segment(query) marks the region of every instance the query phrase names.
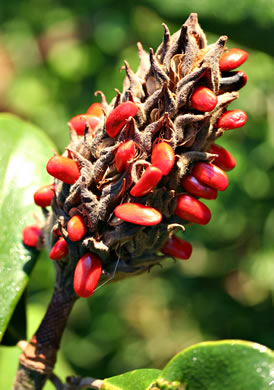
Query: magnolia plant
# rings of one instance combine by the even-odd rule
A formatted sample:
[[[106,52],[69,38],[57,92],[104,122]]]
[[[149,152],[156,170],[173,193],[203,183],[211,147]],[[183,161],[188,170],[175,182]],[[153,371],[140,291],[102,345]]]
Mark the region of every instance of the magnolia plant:
[[[86,112],[69,120],[70,142],[63,154],[52,156],[47,163],[47,172],[54,178],[53,182],[43,186],[34,193],[34,202],[42,208],[46,220],[23,228],[23,242],[26,246],[40,249],[46,245],[56,270],[56,282],[53,296],[41,325],[29,342],[25,342],[13,390],[42,389],[47,379],[51,379],[57,389],[79,389],[88,387],[98,389],[163,389],[269,389],[274,382],[270,372],[274,362],[272,351],[253,343],[234,341],[204,343],[190,348],[177,355],[163,370],[139,370],[102,381],[93,379],[71,378],[63,385],[53,373],[58,348],[70,312],[78,297],[86,298],[92,295],[98,284],[108,280],[112,282],[146,272],[169,257],[186,260],[191,256],[192,246],[179,235],[190,224],[206,225],[212,216],[203,199],[216,199],[218,191],[224,191],[228,185],[227,173],[237,165],[233,156],[215,142],[228,131],[243,126],[247,119],[246,113],[240,109],[228,110],[228,105],[240,96],[238,91],[248,82],[245,72],[236,69],[246,61],[248,53],[242,49],[226,48],[227,36],[222,36],[214,43],[208,44],[195,14],[191,14],[179,31],[171,35],[165,23],[163,41],[156,50],[150,49],[148,54],[138,42],[140,64],[135,74],[125,60],[124,67],[126,75],[122,91],[116,90],[116,95],[109,104],[100,90],[101,102],[92,104]]]

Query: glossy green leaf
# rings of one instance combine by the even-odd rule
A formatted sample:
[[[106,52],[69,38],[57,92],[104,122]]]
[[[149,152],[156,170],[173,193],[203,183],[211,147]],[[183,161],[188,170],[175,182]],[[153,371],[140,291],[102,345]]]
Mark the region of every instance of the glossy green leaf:
[[[19,340],[25,340],[27,337],[27,331],[26,310],[27,294],[26,289],[21,296],[14,310],[5,332],[1,341],[1,345],[12,346],[16,345]]]
[[[159,376],[160,370],[154,369],[139,369],[130,372],[113,377],[106,379],[103,383],[102,390],[144,390],[148,388],[151,384],[155,382],[156,378]]]
[[[1,222],[0,231],[0,341],[16,306],[27,284],[38,254],[36,250],[25,247],[22,242],[22,228],[27,225],[36,223],[33,218],[34,213],[42,218],[41,211],[33,202],[33,194],[37,188],[52,181],[45,168],[46,163],[51,156],[55,147],[46,135],[36,127],[10,114],[0,114],[0,137],[1,143],[0,166],[0,218]]]
[[[237,340],[227,340],[216,342],[206,342],[192,346],[177,354],[166,366],[161,373],[157,381],[157,388],[165,390],[267,390],[274,389],[274,353],[269,349],[261,345],[255,343]]]

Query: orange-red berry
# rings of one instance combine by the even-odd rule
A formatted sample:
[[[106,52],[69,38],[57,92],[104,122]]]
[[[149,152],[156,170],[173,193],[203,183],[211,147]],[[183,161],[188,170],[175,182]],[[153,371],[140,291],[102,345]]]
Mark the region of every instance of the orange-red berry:
[[[229,110],[223,113],[219,119],[218,120],[215,127],[224,129],[225,130],[233,129],[241,127],[246,123],[247,119],[247,115],[244,111],[239,109],[234,109],[236,110]]]
[[[129,166],[129,164],[133,161],[135,154],[135,143],[131,140],[128,141],[120,144],[115,154],[114,162],[115,168],[118,172],[122,173],[122,172],[126,171]]]
[[[212,144],[209,149],[208,152],[213,154],[217,154],[218,156],[214,158],[214,165],[216,165],[225,171],[229,171],[233,169],[236,165],[236,162],[232,154],[225,149],[219,145],[215,144]]]
[[[69,158],[61,156],[55,155],[48,161],[47,166],[47,170],[50,175],[68,184],[73,184],[77,181],[80,176],[80,170],[78,164],[73,160]]]
[[[175,215],[184,220],[198,224],[204,225],[208,223],[211,219],[211,215],[210,211],[206,205],[205,205],[197,199],[190,195],[181,194],[177,196],[177,202],[175,210]]]
[[[88,123],[89,126],[93,131],[100,122],[101,118],[93,115],[81,114],[70,119],[69,123],[74,129],[79,136],[83,136],[85,132],[86,124]]]
[[[160,169],[161,170],[163,175],[167,175],[170,172],[174,165],[175,161],[175,154],[172,148],[168,143],[164,142],[159,142],[154,146],[151,157],[151,161],[152,165]]]
[[[206,199],[216,199],[217,197],[217,190],[202,183],[192,175],[186,175],[183,179],[181,183],[182,188],[191,194],[195,196],[200,197]]]
[[[215,107],[218,101],[218,99],[214,92],[208,88],[201,86],[195,89],[191,97],[191,105],[194,109],[205,112],[212,111]]]
[[[100,258],[96,255],[90,252],[88,252],[80,258],[75,268],[73,284],[74,290],[77,295],[81,297],[88,297],[92,295],[98,283],[102,270],[102,266]]]
[[[32,247],[36,247],[38,243],[40,237],[42,233],[41,229],[38,226],[34,225],[31,225],[24,227],[22,231],[22,237],[23,243],[27,246]]]
[[[34,196],[33,194],[35,204],[43,208],[51,205],[51,202],[54,195],[54,185],[51,184],[40,187],[34,194]]]
[[[229,184],[227,175],[222,169],[215,165],[211,163],[205,162],[196,162],[192,170],[192,175],[202,183],[206,184],[208,186],[217,189],[215,190],[223,191],[227,188],[228,184]]]
[[[189,259],[192,253],[192,245],[188,242],[174,235],[165,243],[165,245],[161,248],[161,252],[166,255],[185,260]]]
[[[128,222],[139,225],[150,226],[155,225],[160,223],[162,219],[162,215],[159,211],[155,209],[141,204],[133,203],[125,203],[120,205],[115,208],[114,213],[116,217]]]
[[[96,103],[91,104],[91,105],[88,109],[86,113],[88,115],[96,116],[98,117],[102,117],[104,116],[104,112],[101,103],[96,102]]]
[[[71,218],[70,219],[67,224],[67,229],[68,235],[71,241],[78,241],[82,239],[85,236],[86,232],[86,227],[84,223],[83,219],[81,215],[76,215]]]
[[[158,168],[154,166],[148,166],[143,174],[136,184],[134,185],[130,191],[130,194],[135,197],[140,197],[144,196],[153,190],[157,184],[158,184],[162,177],[162,171]]]
[[[127,101],[120,104],[115,108],[113,110],[109,115],[106,120],[106,131],[109,136],[113,138],[117,136],[120,132],[130,117],[134,117],[137,114],[138,110],[138,106],[134,103],[130,101]]]
[[[224,72],[229,71],[234,69],[238,67],[244,63],[247,60],[249,53],[241,49],[237,48],[231,48],[231,49],[225,52],[221,57],[219,61],[220,72]]]
[[[50,259],[54,260],[58,260],[67,255],[68,253],[68,249],[67,244],[64,238],[62,237],[60,237],[53,246],[49,254]]]

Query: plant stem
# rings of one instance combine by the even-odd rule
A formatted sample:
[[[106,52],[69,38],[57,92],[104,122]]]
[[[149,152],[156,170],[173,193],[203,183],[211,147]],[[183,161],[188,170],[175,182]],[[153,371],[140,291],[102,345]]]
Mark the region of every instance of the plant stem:
[[[27,345],[20,357],[20,361],[19,366],[12,390],[39,390],[43,388],[46,381],[51,375],[56,361],[57,352],[59,348],[60,342],[71,310],[77,298],[74,293],[72,293],[64,287],[65,288],[56,287],[46,313],[38,329]]]

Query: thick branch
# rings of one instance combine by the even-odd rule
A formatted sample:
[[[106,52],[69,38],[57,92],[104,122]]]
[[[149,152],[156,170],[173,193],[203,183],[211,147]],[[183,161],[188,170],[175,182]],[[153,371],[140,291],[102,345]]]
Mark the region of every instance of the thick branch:
[[[27,345],[20,357],[20,362],[17,374],[14,383],[13,390],[38,390],[42,389],[47,379],[51,376],[56,360],[57,353],[65,326],[72,308],[77,298],[74,294],[70,294],[66,290],[60,289],[55,289],[50,303],[44,318],[41,323],[37,331]]]

